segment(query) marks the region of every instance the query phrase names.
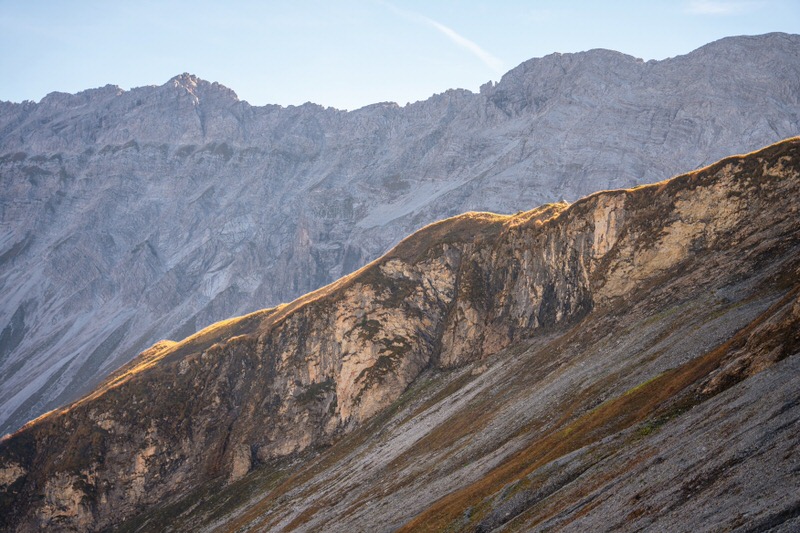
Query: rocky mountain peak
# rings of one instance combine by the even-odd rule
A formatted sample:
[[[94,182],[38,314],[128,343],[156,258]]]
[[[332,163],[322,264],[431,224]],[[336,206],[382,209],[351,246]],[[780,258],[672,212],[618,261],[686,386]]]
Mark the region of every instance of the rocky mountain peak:
[[[239,102],[238,97],[234,91],[217,82],[209,82],[189,73],[183,73],[172,78],[164,85],[182,89],[196,98],[196,103],[223,105],[235,103]]]
[[[177,75],[170,80],[167,84],[172,83],[175,87],[182,86],[188,89],[192,88],[197,87],[198,83],[209,83],[202,80],[193,74],[187,72]]]
[[[85,90],[73,95],[68,93],[58,92],[52,92],[45,96],[39,103],[39,105],[52,111],[62,111],[67,109],[90,105],[107,105],[108,101],[123,94],[125,91],[116,85],[109,84],[99,88]]]
[[[701,55],[712,57],[727,56],[727,57],[745,59],[753,54],[762,54],[769,49],[783,53],[791,54],[800,43],[800,35],[781,32],[773,32],[759,35],[748,35],[722,38],[707,44],[696,50]]]

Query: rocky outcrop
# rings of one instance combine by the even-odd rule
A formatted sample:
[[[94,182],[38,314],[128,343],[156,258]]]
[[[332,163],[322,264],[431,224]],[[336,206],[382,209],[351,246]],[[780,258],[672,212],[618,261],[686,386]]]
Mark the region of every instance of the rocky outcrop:
[[[592,195],[572,205],[554,204],[513,216],[471,213],[430,225],[406,239],[386,255],[349,276],[289,304],[218,323],[180,342],[159,344],[110,377],[98,390],[75,403],[32,422],[0,444],[0,477],[4,481],[3,514],[6,526],[28,531],[42,528],[101,529],[205,485],[235,481],[262,464],[333,445],[391,408],[425,371],[488,363],[501,350],[598,320],[619,321],[634,306],[652,306],[651,315],[699,293],[745,284],[771,283],[773,293],[795,282],[798,271],[800,166],[800,141],[793,139],[746,156],[729,158],[707,168],[654,185]],[[720,375],[766,368],[769,363],[742,363],[732,357]]]
[[[724,39],[677,58],[647,62],[604,49],[528,60],[476,94],[456,89],[404,107],[386,103],[347,112],[312,105],[252,107],[218,84],[181,74],[162,86],[122,90],[111,85],[73,95],[53,93],[38,103],[0,103],[0,293],[0,433],[17,428],[29,419],[86,393],[109,373],[161,338],[181,339],[212,322],[290,300],[351,273],[427,223],[474,209],[508,213],[564,198],[571,201],[599,189],[626,187],[659,179],[800,133],[797,87],[800,73],[797,35],[773,34]]]

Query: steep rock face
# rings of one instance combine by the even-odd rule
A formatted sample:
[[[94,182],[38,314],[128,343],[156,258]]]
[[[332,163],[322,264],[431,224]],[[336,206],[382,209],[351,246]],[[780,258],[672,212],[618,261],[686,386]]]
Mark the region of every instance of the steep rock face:
[[[646,63],[608,50],[550,56],[525,62],[476,94],[457,89],[402,108],[388,102],[346,113],[309,104],[297,107],[252,107],[223,86],[182,74],[163,86],[123,90],[111,85],[73,95],[53,93],[38,103],[0,104],[0,293],[0,431],[15,429],[32,417],[85,393],[103,377],[158,339],[184,337],[217,320],[296,298],[359,268],[426,223],[473,209],[511,213],[550,201],[573,200],[594,190],[632,186],[706,164],[728,154],[751,150],[800,132],[798,36],[774,34],[724,39],[682,57]]]
[[[4,481],[3,516],[7,526],[29,531],[39,528],[100,529],[210,483],[235,481],[257,466],[336,443],[391,407],[424,371],[487,362],[503,348],[566,331],[595,335],[603,321],[623,320],[627,308],[645,309],[652,315],[703,292],[726,294],[727,302],[760,297],[754,288],[768,286],[773,296],[797,281],[799,256],[800,141],[793,139],[746,156],[730,158],[702,170],[651,186],[595,194],[572,205],[554,204],[514,216],[472,213],[430,225],[406,239],[385,256],[353,274],[289,304],[213,325],[181,342],[158,344],[109,378],[97,391],[72,405],[32,422],[0,444],[0,478]],[[751,364],[732,357],[720,375],[742,374],[772,365],[774,358]],[[686,364],[687,353],[661,356],[655,351],[648,365]],[[606,365],[597,360],[597,375],[607,375],[620,361]],[[581,340],[565,344],[563,350],[581,350]],[[713,379],[703,386],[714,389]]]

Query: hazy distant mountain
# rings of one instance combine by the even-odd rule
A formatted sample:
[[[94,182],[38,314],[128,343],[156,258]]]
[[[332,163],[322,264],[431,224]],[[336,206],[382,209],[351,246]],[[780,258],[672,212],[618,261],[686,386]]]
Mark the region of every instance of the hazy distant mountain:
[[[286,301],[328,283],[379,256],[406,234],[434,220],[473,209],[509,213],[563,198],[572,201],[592,191],[653,181],[800,133],[800,35],[773,34],[719,40],[682,57],[646,62],[607,49],[528,60],[476,94],[455,89],[411,105],[376,104],[349,113],[313,105],[252,107],[223,86],[182,74],[162,86],[122,90],[112,85],[71,95],[53,92],[38,103],[0,103],[0,426],[5,431],[88,390],[104,376],[161,338],[179,339],[216,320]]]
[[[569,206],[560,203],[509,216],[470,212],[421,229],[376,262],[291,304],[218,323],[181,342],[160,342],[79,402],[41,417],[0,443],[0,529],[11,531],[411,531],[797,531],[800,524],[798,460],[800,405],[800,137],[661,183],[594,194]]]

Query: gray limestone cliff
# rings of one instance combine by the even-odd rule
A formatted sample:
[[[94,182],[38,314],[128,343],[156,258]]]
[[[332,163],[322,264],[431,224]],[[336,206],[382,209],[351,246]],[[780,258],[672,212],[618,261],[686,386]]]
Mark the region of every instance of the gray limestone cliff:
[[[52,93],[38,103],[0,103],[0,355],[0,433],[12,430],[33,417],[78,397],[158,339],[181,339],[211,322],[291,300],[351,272],[387,251],[404,236],[430,222],[470,210],[510,213],[563,198],[571,202],[593,191],[650,182],[800,133],[800,36],[773,34],[722,39],[684,56],[648,63],[607,49],[528,60],[476,94],[454,89],[402,108],[387,102],[348,112],[311,105],[252,107],[221,85],[181,74],[162,86],[122,90],[114,85],[73,94]]]

